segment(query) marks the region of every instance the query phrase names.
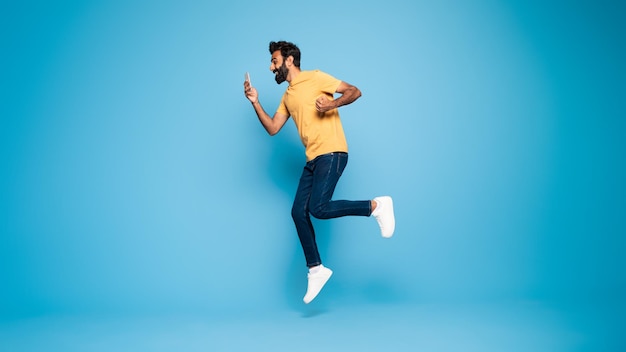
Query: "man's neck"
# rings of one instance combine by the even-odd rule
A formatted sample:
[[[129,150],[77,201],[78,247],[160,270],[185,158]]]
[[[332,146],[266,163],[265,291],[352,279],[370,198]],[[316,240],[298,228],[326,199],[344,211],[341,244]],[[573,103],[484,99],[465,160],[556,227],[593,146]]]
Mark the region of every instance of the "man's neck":
[[[301,70],[298,68],[294,66],[294,67],[290,69],[286,80],[290,83],[300,74]]]

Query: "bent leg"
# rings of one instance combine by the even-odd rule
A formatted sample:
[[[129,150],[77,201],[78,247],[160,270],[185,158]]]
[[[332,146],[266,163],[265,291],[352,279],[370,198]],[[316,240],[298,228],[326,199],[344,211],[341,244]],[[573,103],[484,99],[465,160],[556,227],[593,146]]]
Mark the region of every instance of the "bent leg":
[[[309,205],[310,213],[315,217],[321,219],[327,219],[345,216],[370,216],[372,209],[371,200],[365,200],[359,201],[341,200],[331,201],[337,183],[347,164],[348,158],[348,153],[331,153],[318,157],[314,161],[312,187],[310,193]]]

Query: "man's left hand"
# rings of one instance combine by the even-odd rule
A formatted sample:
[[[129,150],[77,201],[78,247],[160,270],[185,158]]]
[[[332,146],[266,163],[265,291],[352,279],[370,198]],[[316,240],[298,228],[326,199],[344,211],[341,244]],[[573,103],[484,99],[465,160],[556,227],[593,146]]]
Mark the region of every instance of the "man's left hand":
[[[323,95],[316,99],[315,105],[317,111],[323,113],[333,109],[336,108],[333,101],[329,99],[328,98],[327,96]]]

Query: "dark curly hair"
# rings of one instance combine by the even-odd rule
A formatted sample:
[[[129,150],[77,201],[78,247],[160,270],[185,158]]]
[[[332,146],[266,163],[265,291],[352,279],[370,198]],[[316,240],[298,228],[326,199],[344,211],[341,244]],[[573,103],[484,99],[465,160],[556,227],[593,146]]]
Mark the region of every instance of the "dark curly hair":
[[[296,67],[300,68],[300,49],[294,44],[290,42],[284,41],[280,41],[276,42],[272,41],[269,45],[270,54],[273,54],[275,51],[280,50],[282,57],[285,59],[292,55],[293,58],[293,62]]]

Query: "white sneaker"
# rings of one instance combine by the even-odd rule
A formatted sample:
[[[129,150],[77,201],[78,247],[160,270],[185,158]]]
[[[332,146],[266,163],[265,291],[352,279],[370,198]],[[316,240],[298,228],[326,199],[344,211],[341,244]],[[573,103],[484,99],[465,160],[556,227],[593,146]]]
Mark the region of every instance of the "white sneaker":
[[[377,203],[377,207],[371,215],[375,217],[380,227],[382,236],[385,238],[389,238],[392,237],[395,230],[395,219],[393,207],[393,202],[391,197],[387,196],[373,198]]]
[[[308,273],[308,284],[307,291],[303,299],[304,303],[308,304],[315,298],[324,286],[331,276],[333,272],[329,269],[320,264],[319,270],[314,273]]]

